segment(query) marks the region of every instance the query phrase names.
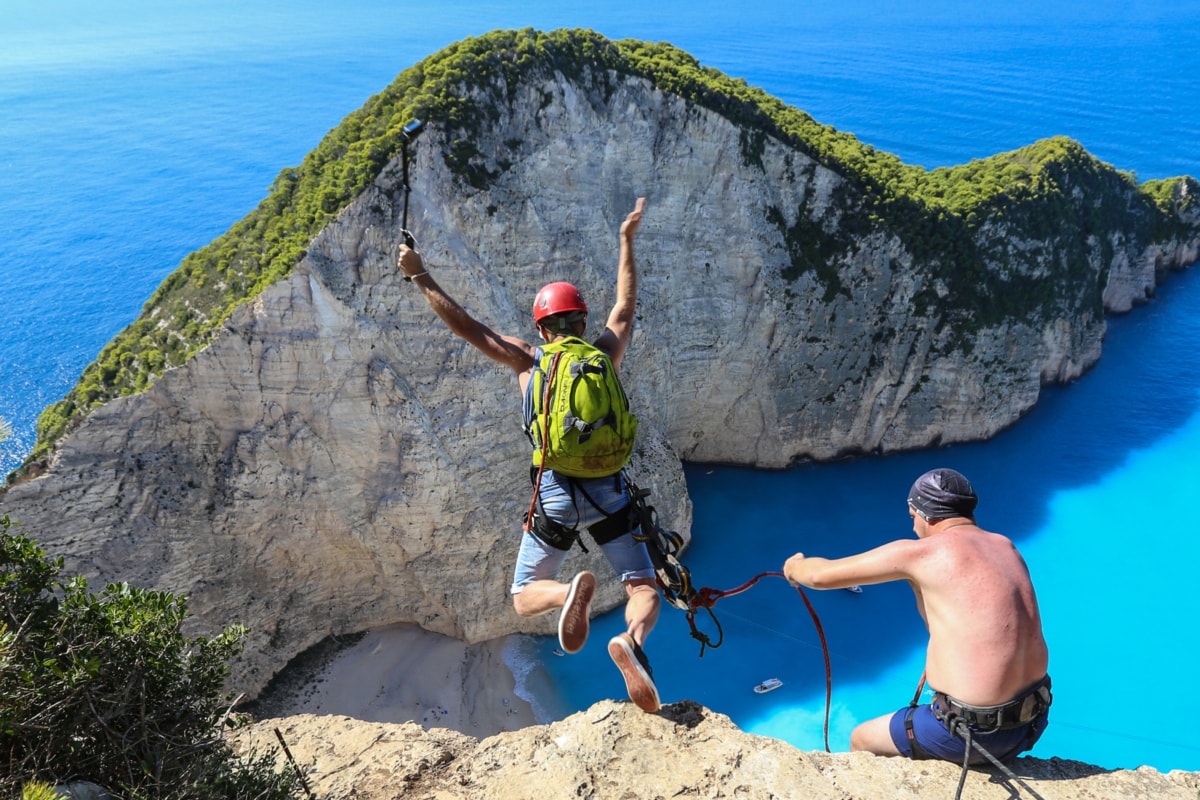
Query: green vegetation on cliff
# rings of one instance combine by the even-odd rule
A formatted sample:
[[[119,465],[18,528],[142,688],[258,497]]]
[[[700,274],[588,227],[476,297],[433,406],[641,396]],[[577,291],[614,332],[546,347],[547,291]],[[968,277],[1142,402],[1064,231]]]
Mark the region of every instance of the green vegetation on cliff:
[[[99,595],[91,593],[84,578],[60,578],[63,558],[50,559],[34,541],[11,530],[16,523],[0,515],[0,765],[0,797],[17,797],[23,784],[83,779],[101,786],[117,797],[182,800],[283,800],[299,796],[300,786],[294,773],[276,772],[273,754],[236,755],[223,737],[235,698],[224,690],[229,661],[240,653],[244,630],[235,625],[213,639],[186,637],[182,631],[188,608],[183,597],[111,583]]]
[[[842,229],[831,235],[812,223],[785,227],[782,214],[772,215],[789,245],[793,263],[787,279],[813,270],[831,298],[841,291],[828,259],[856,247],[856,237],[877,230],[899,237],[911,253],[945,283],[958,304],[978,324],[1017,313],[1035,286],[1012,286],[1021,278],[993,275],[986,265],[1006,257],[995,245],[985,251],[976,230],[982,225],[999,222],[1025,238],[1045,236],[1065,244],[1068,258],[1084,258],[1083,241],[1120,231],[1146,242],[1176,235],[1180,197],[1193,207],[1199,193],[1193,180],[1180,178],[1137,185],[1133,178],[1093,159],[1075,142],[1059,138],[957,167],[925,171],[819,122],[760,90],[705,66],[671,44],[609,40],[588,30],[535,31],[500,31],[457,43],[402,72],[392,84],[342,121],[298,167],[282,170],[260,205],[221,237],[187,257],[147,301],[139,318],[108,344],[66,398],[46,409],[39,420],[37,445],[29,460],[41,459],[73,422],[112,398],[140,391],[165,370],[183,363],[208,342],[232,310],[290,272],[316,234],[371,183],[401,151],[401,128],[414,118],[433,121],[447,136],[446,164],[466,185],[481,188],[497,176],[477,150],[478,132],[501,117],[522,77],[559,74],[607,93],[622,76],[644,77],[660,89],[717,112],[744,128],[743,157],[748,164],[760,163],[767,137],[778,138],[846,177],[854,190],[846,194]],[[916,302],[933,304],[931,287]],[[1095,203],[1073,202],[1079,190]]]

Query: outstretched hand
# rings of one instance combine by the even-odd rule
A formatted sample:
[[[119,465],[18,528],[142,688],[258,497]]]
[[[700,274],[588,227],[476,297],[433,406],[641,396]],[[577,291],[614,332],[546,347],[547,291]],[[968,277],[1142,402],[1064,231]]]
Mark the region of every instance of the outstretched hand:
[[[621,225],[620,232],[623,237],[632,238],[636,233],[640,225],[645,201],[645,197],[639,197],[636,202],[635,209],[629,213]]]
[[[803,585],[802,576],[800,567],[802,563],[806,558],[804,554],[798,552],[786,560],[783,566],[783,573],[785,577],[791,585],[798,588]]]

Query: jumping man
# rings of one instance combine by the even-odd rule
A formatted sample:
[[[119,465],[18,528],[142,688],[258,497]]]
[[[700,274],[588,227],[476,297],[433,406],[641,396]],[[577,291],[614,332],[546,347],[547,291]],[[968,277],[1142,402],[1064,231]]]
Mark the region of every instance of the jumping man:
[[[643,646],[658,617],[659,602],[654,569],[644,544],[635,540],[636,524],[612,525],[612,521],[626,521],[631,498],[619,468],[613,474],[597,478],[572,478],[549,469],[542,471],[537,491],[539,525],[525,526],[511,588],[515,612],[526,618],[561,609],[558,628],[561,647],[567,653],[576,653],[585,645],[589,628],[589,607],[596,588],[596,577],[586,570],[576,575],[568,585],[556,579],[577,531],[588,528],[625,586],[628,598],[625,609],[627,630],[609,640],[608,651],[622,673],[630,698],[647,713],[659,710],[660,702]],[[416,250],[401,244],[398,266],[417,287],[450,330],[492,359],[513,369],[521,394],[524,398],[535,368],[537,347],[519,338],[500,334],[471,316],[438,285]],[[645,198],[639,198],[621,225],[615,303],[594,346],[605,353],[617,369],[632,336],[638,287],[632,243],[641,221]],[[542,287],[534,300],[533,317],[542,341],[547,343],[585,335],[588,309],[578,289],[568,283],[558,282]]]

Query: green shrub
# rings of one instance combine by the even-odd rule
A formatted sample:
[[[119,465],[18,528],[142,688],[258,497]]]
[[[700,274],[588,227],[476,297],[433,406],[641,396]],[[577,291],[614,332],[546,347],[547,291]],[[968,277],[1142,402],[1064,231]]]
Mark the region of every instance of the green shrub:
[[[295,773],[275,771],[272,754],[237,757],[222,737],[234,699],[223,690],[229,660],[239,655],[244,629],[235,625],[213,639],[185,637],[181,630],[188,611],[183,597],[111,583],[99,594],[90,593],[84,578],[60,579],[63,559],[49,559],[33,540],[9,531],[13,523],[0,516],[0,765],[0,796],[15,796],[21,783],[83,779],[105,787],[116,796],[146,800],[165,797],[174,800],[226,798],[273,800],[299,796]]]

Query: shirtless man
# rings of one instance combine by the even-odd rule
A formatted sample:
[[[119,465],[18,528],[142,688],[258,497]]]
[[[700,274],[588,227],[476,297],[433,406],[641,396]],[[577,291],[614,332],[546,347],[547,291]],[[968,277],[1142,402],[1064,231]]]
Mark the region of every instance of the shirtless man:
[[[833,589],[898,580],[908,580],[929,633],[925,676],[935,695],[931,704],[911,706],[860,724],[851,734],[851,750],[962,762],[966,745],[963,726],[969,727],[971,738],[1003,762],[1032,747],[1047,725],[1050,700],[1047,646],[1043,636],[1037,600],[1025,562],[1009,538],[980,529],[975,523],[976,494],[965,477],[952,469],[935,469],[917,478],[907,501],[917,539],[897,540],[853,556],[832,560],[796,553],[783,566],[790,583],[817,589]],[[971,763],[986,763],[986,758],[976,751],[971,753]]]
[[[596,540],[626,589],[626,631],[609,639],[608,652],[622,674],[630,697],[643,711],[654,712],[660,708],[660,700],[643,644],[657,621],[660,603],[654,568],[645,545],[634,538],[640,528],[614,530]],[[562,540],[536,528],[523,531],[511,591],[515,612],[526,618],[560,609],[559,640],[564,653],[573,654],[583,648],[589,633],[589,605],[596,588],[596,576],[583,570],[567,584],[556,579],[574,538]],[[398,265],[450,330],[492,359],[513,369],[523,398],[534,371],[536,346],[519,338],[501,334],[469,314],[434,280],[417,249],[401,244]],[[541,511],[560,531],[575,536],[585,528],[596,538],[596,524],[608,520],[625,520],[632,499],[620,472],[605,477],[573,479],[546,469],[537,488]],[[637,281],[633,242],[644,212],[644,198],[640,198],[620,226],[615,302],[594,345],[606,353],[618,371],[631,338],[635,320]],[[558,281],[544,286],[534,299],[533,320],[543,341],[584,335],[588,309],[576,286]]]

